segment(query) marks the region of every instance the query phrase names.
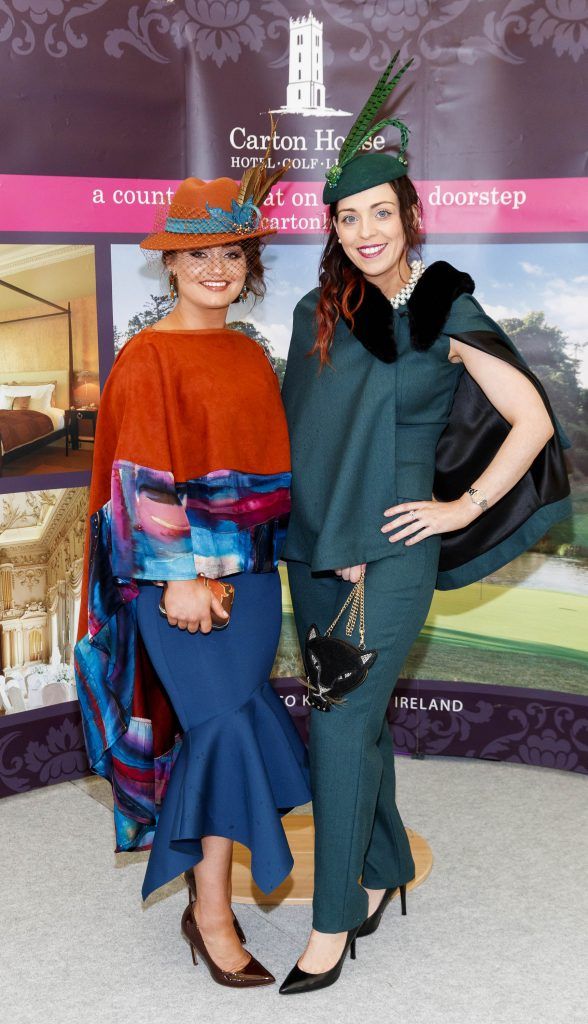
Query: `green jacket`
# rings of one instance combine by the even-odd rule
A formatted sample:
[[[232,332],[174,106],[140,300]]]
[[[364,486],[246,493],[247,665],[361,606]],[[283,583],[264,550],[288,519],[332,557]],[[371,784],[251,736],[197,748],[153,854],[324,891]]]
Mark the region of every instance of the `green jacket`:
[[[407,305],[395,311],[377,288],[367,284],[365,297],[352,325],[340,319],[336,328],[330,365],[319,371],[318,357],[307,355],[314,342],[318,288],[310,292],[297,304],[283,390],[292,446],[292,510],[284,558],[309,563],[315,572],[400,555],[404,545],[392,545],[381,531],[384,509],[402,500],[437,498],[444,501],[459,498],[490,462],[510,428],[461,364],[447,361],[451,336],[516,365],[537,387],[556,426],[556,432],[525,475],[509,493],[466,528],[443,535],[437,588],[448,589],[466,585],[497,569],[534,544],[552,524],[570,514],[569,486],[562,449],[570,445],[554,417],[542,387],[512,342],[473,297],[473,280],[441,261],[425,271]]]

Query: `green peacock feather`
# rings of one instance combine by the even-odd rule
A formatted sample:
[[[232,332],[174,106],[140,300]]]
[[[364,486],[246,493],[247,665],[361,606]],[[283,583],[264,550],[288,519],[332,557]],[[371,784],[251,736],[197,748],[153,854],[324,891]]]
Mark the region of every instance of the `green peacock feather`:
[[[397,51],[376,83],[371,93],[351,128],[341,147],[337,161],[329,170],[326,176],[330,185],[334,186],[340,178],[343,168],[375,133],[387,125],[398,127],[401,133],[401,146],[398,159],[404,162],[402,155],[407,147],[409,128],[397,119],[386,118],[374,125],[373,122],[377,114],[403,75],[413,63],[414,57],[409,60],[390,78],[392,70],[399,56],[399,51]]]

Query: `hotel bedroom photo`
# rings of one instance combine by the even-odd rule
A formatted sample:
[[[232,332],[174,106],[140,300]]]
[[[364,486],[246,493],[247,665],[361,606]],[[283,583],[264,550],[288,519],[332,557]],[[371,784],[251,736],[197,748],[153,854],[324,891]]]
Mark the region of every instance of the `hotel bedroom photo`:
[[[93,245],[1,244],[0,254],[0,474],[3,478],[91,469],[93,441],[100,395],[97,326],[95,260]]]

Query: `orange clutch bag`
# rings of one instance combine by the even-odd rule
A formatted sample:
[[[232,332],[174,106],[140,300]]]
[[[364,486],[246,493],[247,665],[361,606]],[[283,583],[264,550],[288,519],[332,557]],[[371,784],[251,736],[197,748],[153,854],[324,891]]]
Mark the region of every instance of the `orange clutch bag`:
[[[201,572],[196,579],[211,591],[214,596],[218,599],[228,616],[226,619],[221,619],[212,612],[212,625],[213,629],[224,629],[229,623],[235,593],[235,589],[233,585],[220,580],[207,577]],[[165,584],[159,605],[159,610],[162,615],[166,616],[165,602]]]
[[[227,620],[216,617],[213,612],[212,619],[213,629],[224,629],[229,623],[235,593],[235,589],[233,585],[217,579],[209,578],[202,573],[198,575],[198,580],[206,586],[220,602],[224,610],[228,616]]]

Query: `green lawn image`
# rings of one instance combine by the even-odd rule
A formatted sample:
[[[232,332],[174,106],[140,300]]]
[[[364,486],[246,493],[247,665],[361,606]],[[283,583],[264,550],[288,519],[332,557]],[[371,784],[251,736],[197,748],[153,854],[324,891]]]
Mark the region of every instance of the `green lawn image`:
[[[454,591],[436,592],[427,621],[405,664],[401,675],[410,678],[473,682],[588,695],[588,639],[586,625],[588,618],[588,597],[581,594],[527,586],[523,578],[514,586],[485,581]],[[283,627],[278,653],[272,675],[277,676],[294,676],[303,674],[285,568],[280,566],[283,591]],[[519,562],[524,569],[526,555]]]

